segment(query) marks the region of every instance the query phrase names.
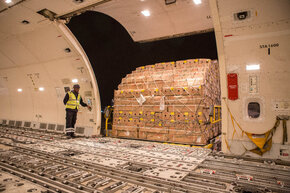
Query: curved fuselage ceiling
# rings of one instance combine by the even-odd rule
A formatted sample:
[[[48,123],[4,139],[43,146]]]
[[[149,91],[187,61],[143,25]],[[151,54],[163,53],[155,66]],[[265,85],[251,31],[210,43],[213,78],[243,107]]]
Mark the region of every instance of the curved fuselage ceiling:
[[[143,41],[150,41],[160,39],[186,35],[196,33],[200,33],[214,30],[213,29],[213,25],[211,17],[210,9],[208,0],[197,1],[189,0],[180,0],[170,4],[166,4],[166,1],[162,0],[128,0],[124,1],[110,1],[92,9],[104,13],[114,18],[124,26],[134,41],[142,42]]]

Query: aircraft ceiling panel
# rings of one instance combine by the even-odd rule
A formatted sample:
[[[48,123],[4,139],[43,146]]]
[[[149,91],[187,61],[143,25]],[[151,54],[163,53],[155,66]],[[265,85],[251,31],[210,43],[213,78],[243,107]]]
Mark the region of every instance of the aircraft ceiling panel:
[[[19,36],[20,41],[21,41],[32,54],[37,57],[38,60],[42,62],[52,60],[54,60],[58,58],[62,58],[69,57],[77,55],[76,54],[73,50],[67,43],[60,34],[54,27],[50,25],[51,26],[47,26],[40,28],[36,31],[34,31],[30,33],[26,33]],[[69,52],[65,50],[66,48],[70,48],[70,52]]]
[[[12,67],[10,66],[15,66],[15,64],[6,56],[0,51],[0,69],[7,68]]]
[[[34,10],[36,12],[43,9],[47,9],[52,11],[58,15],[67,14],[65,13],[71,12],[86,6],[100,2],[104,1],[102,0],[86,0],[82,2],[84,3],[77,3],[77,1],[73,0],[41,0],[41,4],[39,0],[31,0],[26,2],[25,1],[25,6],[26,6],[30,9]]]
[[[37,62],[37,59],[27,50],[25,46],[23,46],[16,38],[14,39],[7,39],[6,41],[2,41],[1,44],[0,49],[2,53],[12,61],[13,61],[14,64],[20,65],[24,65],[33,63]]]
[[[5,3],[6,0],[2,0],[1,2],[0,0],[0,13],[3,9],[4,10],[10,7],[11,6],[12,6],[21,1],[22,0],[11,0],[11,3]]]
[[[93,10],[104,13],[112,17],[122,24],[130,34],[134,41],[145,41],[154,39],[163,38],[190,33],[199,32],[213,29],[213,26],[210,14],[210,10],[208,0],[203,0],[201,4],[197,5],[191,0],[180,0],[173,4],[166,6],[164,0],[146,0],[142,1],[130,0],[123,1],[113,0],[96,7]],[[146,17],[141,12],[147,9],[150,13],[150,16]]]
[[[0,30],[0,43],[1,45],[1,41],[6,39],[10,36],[8,34],[4,33],[1,32],[1,28]]]
[[[165,5],[165,0],[128,0],[124,1],[116,0],[112,0],[89,9],[104,13],[114,18],[124,26],[135,42],[136,41],[145,41],[154,39],[165,38],[182,35],[190,33],[198,33],[213,29],[213,26],[210,15],[210,10],[208,0],[202,0],[202,3],[197,5],[191,0],[177,0],[175,4]],[[87,0],[82,3],[75,3],[74,0],[40,0],[29,0],[21,3],[1,13],[0,12],[1,34],[0,41],[3,37],[3,34],[9,33],[14,35],[35,30],[35,28],[49,21],[36,12],[45,8],[55,12],[59,16],[90,5],[94,5],[105,0]],[[145,17],[141,12],[147,9],[150,13],[150,17]],[[23,20],[29,21],[29,25],[21,23]]]
[[[61,85],[68,86],[61,82],[62,79],[67,79],[69,76],[74,77],[76,78],[80,76],[80,70],[79,72],[78,68],[74,68],[74,63],[83,63],[79,60],[77,59],[80,57],[71,57],[73,58],[68,58],[60,59],[56,61],[51,61],[44,63],[43,64],[43,65],[49,74],[50,78],[54,81],[59,85]],[[70,69],[69,72],[69,74],[63,72],[69,71],[67,70]],[[82,68],[84,69],[84,65]]]
[[[44,17],[26,8],[21,4],[19,4],[8,10],[1,13],[0,14],[0,22],[1,26],[0,31],[3,34],[15,35],[26,32],[33,31],[37,26],[41,24],[41,21],[45,19]],[[29,22],[29,24],[21,23],[25,20]]]

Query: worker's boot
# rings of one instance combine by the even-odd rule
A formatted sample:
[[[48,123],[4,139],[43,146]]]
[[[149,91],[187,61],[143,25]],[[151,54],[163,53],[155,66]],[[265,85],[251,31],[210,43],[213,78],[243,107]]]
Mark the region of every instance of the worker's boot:
[[[75,138],[75,136],[74,132],[70,132],[70,136],[71,138]]]
[[[67,139],[71,139],[72,137],[72,132],[68,132],[66,133]]]

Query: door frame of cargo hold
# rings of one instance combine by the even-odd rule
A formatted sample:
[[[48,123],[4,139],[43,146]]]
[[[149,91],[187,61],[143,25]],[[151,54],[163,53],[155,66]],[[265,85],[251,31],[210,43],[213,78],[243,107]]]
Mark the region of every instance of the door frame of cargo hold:
[[[221,103],[222,109],[221,107],[222,115],[222,148],[222,152],[229,153],[229,151],[227,148],[227,143],[228,123],[227,119],[228,117],[228,112],[227,108],[222,107],[226,107],[227,97],[227,93],[226,66],[225,62],[224,45],[222,32],[220,22],[217,3],[217,0],[209,0],[210,9],[211,9],[212,20],[213,22],[216,41],[218,55],[220,76],[221,99]]]
[[[82,47],[78,41],[72,33],[64,23],[62,23],[62,20],[55,20],[55,25],[63,34],[66,37],[67,41],[71,43],[79,53],[81,56],[88,70],[92,85],[94,94],[95,104],[93,107],[94,113],[94,118],[95,122],[93,130],[91,133],[91,136],[95,136],[100,134],[101,124],[101,106],[100,95],[98,86],[94,71],[88,58],[85,52]]]

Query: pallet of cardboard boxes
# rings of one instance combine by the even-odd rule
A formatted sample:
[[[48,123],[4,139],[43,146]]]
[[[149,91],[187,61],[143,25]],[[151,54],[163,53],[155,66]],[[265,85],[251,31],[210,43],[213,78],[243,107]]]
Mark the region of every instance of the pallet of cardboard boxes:
[[[143,66],[138,68],[130,74],[125,77],[114,94],[114,109],[112,135],[116,137],[139,139],[157,141],[188,144],[195,145],[204,145],[212,138],[220,134],[221,130],[220,116],[220,112],[219,108],[214,108],[220,106],[220,88],[218,63],[216,60],[204,59],[192,59],[174,62],[160,63],[153,65]]]

